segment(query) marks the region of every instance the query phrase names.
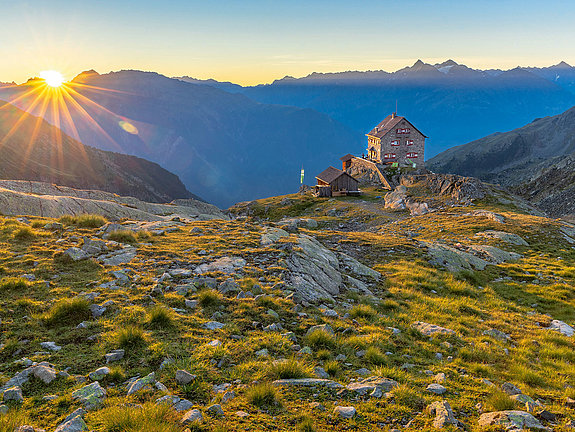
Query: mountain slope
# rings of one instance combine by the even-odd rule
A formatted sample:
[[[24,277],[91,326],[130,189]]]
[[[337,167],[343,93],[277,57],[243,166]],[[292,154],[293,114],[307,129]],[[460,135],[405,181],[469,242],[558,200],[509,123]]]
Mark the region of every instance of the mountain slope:
[[[103,75],[90,72],[78,76],[70,86],[73,90],[71,95],[81,107],[67,104],[82,143],[100,148],[136,155],[156,162],[176,173],[191,191],[221,206],[228,206],[238,201],[290,192],[298,189],[301,166],[313,177],[331,163],[335,163],[341,155],[350,152],[361,152],[363,139],[328,117],[309,109],[261,104],[239,94],[231,94],[210,86],[188,83],[153,73],[134,71],[124,71]],[[26,92],[26,85],[12,90],[11,99]],[[31,106],[30,99],[18,102],[22,108]],[[52,122],[56,122],[47,111],[45,117]],[[71,127],[65,123],[62,128],[71,133]],[[88,121],[86,112],[98,125]]]
[[[426,163],[429,169],[439,172],[447,172],[477,177],[487,181],[509,185],[517,185],[529,180],[540,168],[544,168],[552,164],[556,159],[571,154],[575,151],[575,107],[559,115],[538,119],[520,128],[508,132],[494,134],[467,144],[452,148],[431,159]]]
[[[425,156],[431,157],[453,146],[483,137],[497,130],[509,130],[523,125],[534,118],[561,113],[575,104],[575,95],[567,77],[575,74],[575,68],[560,66],[561,78],[557,80],[553,70],[517,68],[509,71],[487,71],[475,70],[449,60],[442,63],[433,65],[418,61],[412,66],[390,73],[382,71],[327,73],[314,73],[306,77],[298,79],[287,77],[268,85],[232,89],[260,102],[290,105],[317,110],[348,126],[362,136],[389,113],[396,110],[396,103],[401,114],[406,116],[430,137]],[[229,89],[229,84],[208,82],[203,83]]]
[[[34,180],[83,189],[96,189],[153,202],[168,202],[178,198],[188,198],[193,196],[186,189],[177,176],[165,170],[156,164],[136,157],[98,150],[84,145],[68,136],[42,119],[33,116],[9,104],[1,103],[0,108],[0,150],[2,154],[0,161],[0,179],[17,180]]]

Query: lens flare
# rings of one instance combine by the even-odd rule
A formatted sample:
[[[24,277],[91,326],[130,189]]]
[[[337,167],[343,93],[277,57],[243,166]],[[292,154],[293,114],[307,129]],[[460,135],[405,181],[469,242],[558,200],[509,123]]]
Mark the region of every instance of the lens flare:
[[[120,121],[119,124],[120,127],[125,131],[136,136],[139,132],[136,126],[126,121]]]
[[[53,87],[59,87],[63,84],[65,80],[63,76],[60,72],[51,70],[49,71],[42,71],[40,74],[40,78],[44,79],[44,80],[48,86]]]

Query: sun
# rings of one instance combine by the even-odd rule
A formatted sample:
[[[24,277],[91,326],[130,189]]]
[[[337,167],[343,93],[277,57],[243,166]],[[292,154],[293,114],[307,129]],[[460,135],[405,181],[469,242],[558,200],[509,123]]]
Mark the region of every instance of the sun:
[[[63,76],[60,72],[52,70],[48,70],[50,71],[44,71],[40,72],[40,78],[44,79],[47,85],[51,87],[59,87],[63,84],[65,80]]]

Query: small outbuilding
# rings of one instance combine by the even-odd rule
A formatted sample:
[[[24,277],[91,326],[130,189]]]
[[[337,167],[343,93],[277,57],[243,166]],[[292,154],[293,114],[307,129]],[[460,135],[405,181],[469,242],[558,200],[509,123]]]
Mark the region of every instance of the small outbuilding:
[[[346,154],[346,155],[340,158],[340,159],[342,162],[342,170],[345,171],[349,168],[351,167],[351,161],[354,157],[354,155],[350,154]]]
[[[317,180],[317,184],[315,187],[314,195],[321,197],[352,195],[359,195],[360,193],[358,186],[358,180],[357,180],[346,172],[331,166],[315,177]]]

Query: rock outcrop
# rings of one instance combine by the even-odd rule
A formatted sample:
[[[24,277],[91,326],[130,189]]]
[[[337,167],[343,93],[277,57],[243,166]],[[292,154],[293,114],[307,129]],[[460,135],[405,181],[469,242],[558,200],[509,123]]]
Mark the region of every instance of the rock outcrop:
[[[95,190],[81,190],[39,182],[8,180],[0,180],[0,213],[7,215],[25,215],[57,218],[64,215],[99,214],[111,220],[118,220],[124,218],[142,221],[160,221],[176,217],[199,220],[222,219],[228,219],[217,207],[198,200],[177,200],[178,204],[160,204],[144,202],[132,197],[122,197],[112,193]]]

